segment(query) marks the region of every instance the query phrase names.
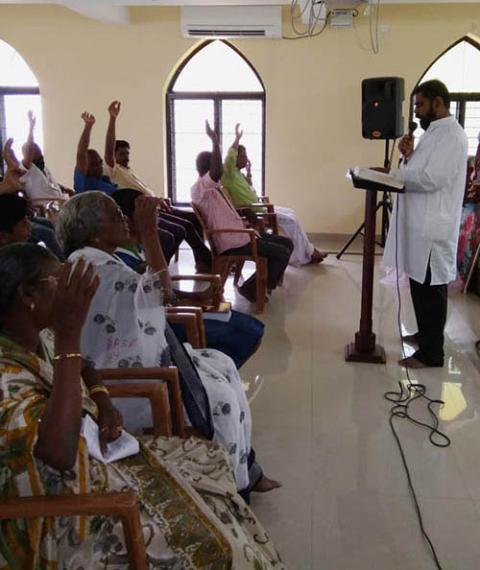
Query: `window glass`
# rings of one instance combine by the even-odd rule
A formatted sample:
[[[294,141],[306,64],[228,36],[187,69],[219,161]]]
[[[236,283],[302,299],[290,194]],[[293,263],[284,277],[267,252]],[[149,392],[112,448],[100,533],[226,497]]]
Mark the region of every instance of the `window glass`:
[[[252,171],[253,187],[259,192],[261,192],[262,182],[263,162],[262,143],[262,101],[256,100],[224,100],[222,103],[222,121],[223,125],[222,146],[222,153],[224,158],[235,137],[235,125],[239,122],[243,131],[243,136],[240,143],[246,147],[247,153],[252,166]]]
[[[174,100],[174,123],[175,127],[174,138],[175,142],[174,153],[174,163],[176,183],[176,201],[186,203],[191,202],[190,190],[198,176],[195,164],[197,155],[202,151],[211,149],[211,141],[205,133],[205,121],[208,120],[213,127],[214,109],[213,100],[188,100]]]
[[[0,39],[0,86],[33,87],[38,87],[38,82],[35,76],[23,58],[18,53],[15,49],[5,42]]]
[[[172,160],[168,161],[169,194],[175,204],[183,204],[191,202],[190,190],[197,177],[195,162],[197,154],[204,150],[211,150],[211,142],[205,132],[205,120],[209,120],[211,126],[217,129],[224,158],[234,138],[235,126],[239,122],[244,133],[242,141],[247,150],[252,166],[253,185],[258,194],[263,194],[264,152],[264,115],[265,99],[264,90],[260,80],[247,61],[236,51],[225,42],[217,40],[206,43],[202,48],[191,56],[169,88],[167,93],[169,118],[167,135],[172,149]]]
[[[43,149],[43,131],[41,101],[40,95],[4,95],[5,121],[5,139],[12,138],[14,139],[13,147],[16,154],[17,158],[21,159],[21,149],[27,138],[29,126],[27,116],[28,111],[32,110],[36,118],[35,134],[35,142]]]
[[[422,82],[433,79],[438,79],[446,84],[450,92],[458,92],[467,93],[480,92],[480,73],[477,72],[480,68],[480,50],[467,41],[462,41],[454,46],[435,62],[422,79]]]
[[[172,88],[172,92],[196,92],[200,91],[207,92],[249,92],[264,91],[258,78],[246,61],[223,41],[214,41],[207,45],[193,56],[183,68]]]

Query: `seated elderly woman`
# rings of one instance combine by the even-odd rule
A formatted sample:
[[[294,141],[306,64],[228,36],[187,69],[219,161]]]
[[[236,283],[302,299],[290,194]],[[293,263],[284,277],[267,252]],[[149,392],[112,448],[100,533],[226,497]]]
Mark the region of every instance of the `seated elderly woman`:
[[[31,244],[12,244],[0,248],[0,439],[1,459],[0,498],[121,491],[128,487],[137,493],[150,568],[199,569],[215,568],[280,569],[284,568],[268,536],[235,490],[235,484],[225,452],[216,444],[192,438],[186,441],[175,438],[145,438],[138,454],[113,463],[104,464],[89,456],[81,432],[82,416],[89,414],[97,420],[102,445],[117,438],[121,430],[121,418],[92,368],[86,368],[80,353],[81,332],[99,281],[92,268],[80,259],[74,268],[68,262],[62,266],[47,249]],[[0,522],[0,535],[9,538],[1,541],[0,556],[8,568],[103,568],[107,570],[126,570],[129,565],[120,521],[106,517],[85,518],[73,517],[60,519],[4,520]]]
[[[251,315],[237,311],[231,309],[228,321],[224,322],[204,317],[204,323],[207,347],[216,349],[229,356],[234,362],[238,369],[256,352],[260,345],[264,330],[264,324],[259,320]],[[129,236],[128,241],[115,251],[115,256],[119,258],[127,265],[138,273],[144,273],[145,259],[143,252],[143,247],[139,239],[139,233],[135,219],[135,205],[138,199],[142,194],[134,189],[120,189],[113,193],[112,197],[120,208],[129,226]],[[182,325],[172,325],[175,335],[182,341],[186,340]],[[143,220],[138,220],[139,225],[143,224]]]
[[[136,204],[135,215],[145,253],[147,269],[143,275],[139,275],[114,256],[116,249],[128,240],[128,225],[119,208],[112,198],[101,192],[87,192],[71,198],[62,208],[57,219],[57,232],[70,261],[74,262],[82,258],[94,265],[100,279],[100,285],[93,299],[82,334],[81,345],[83,356],[100,368],[145,367],[166,365],[172,362],[179,370],[183,399],[188,420],[201,434],[222,444],[228,451],[238,488],[243,493],[269,491],[280,484],[265,477],[255,459],[255,454],[251,446],[251,419],[249,406],[237,369],[230,358],[216,350],[185,350],[167,325],[163,303],[171,294],[170,278],[158,237],[155,200],[144,196],[139,197]],[[129,411],[124,414],[127,427],[136,429],[143,420],[142,410],[132,408],[133,403],[129,402]]]

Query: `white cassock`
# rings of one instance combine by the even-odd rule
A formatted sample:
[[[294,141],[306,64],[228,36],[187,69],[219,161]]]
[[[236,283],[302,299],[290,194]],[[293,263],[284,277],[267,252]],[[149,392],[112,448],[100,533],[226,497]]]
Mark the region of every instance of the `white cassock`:
[[[446,284],[456,279],[456,258],[462,206],[465,189],[468,149],[467,138],[463,130],[454,117],[450,116],[432,122],[421,138],[408,163],[391,174],[405,183],[405,194],[398,194],[396,199],[385,249],[383,261],[384,265],[392,268],[396,267],[396,225],[398,219],[398,270],[405,273],[416,282],[424,283],[429,260],[432,274],[431,285]]]

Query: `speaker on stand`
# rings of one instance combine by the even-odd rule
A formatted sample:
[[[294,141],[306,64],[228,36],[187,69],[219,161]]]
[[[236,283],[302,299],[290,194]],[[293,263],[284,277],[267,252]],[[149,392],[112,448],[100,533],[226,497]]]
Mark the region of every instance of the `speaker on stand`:
[[[367,139],[374,140],[385,140],[384,168],[390,168],[390,141],[398,138],[404,134],[404,124],[402,112],[402,105],[404,98],[404,79],[399,77],[379,77],[362,80],[362,136]],[[388,192],[384,192],[381,200],[377,205],[376,210],[382,209],[382,217],[381,236],[379,244],[384,248],[388,231],[390,215],[392,211],[392,201],[391,196]],[[353,242],[359,235],[363,235],[364,224],[362,224],[349,239],[336,256],[339,260]]]

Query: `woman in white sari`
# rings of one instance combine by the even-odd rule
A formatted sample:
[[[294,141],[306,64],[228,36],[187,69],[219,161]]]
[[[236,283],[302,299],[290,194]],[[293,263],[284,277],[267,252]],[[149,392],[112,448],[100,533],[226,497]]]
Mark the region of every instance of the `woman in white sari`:
[[[144,197],[139,198],[135,213],[144,246],[148,268],[144,275],[139,275],[114,257],[115,248],[125,243],[128,227],[119,208],[111,198],[99,192],[88,192],[76,196],[65,204],[58,216],[57,231],[71,262],[83,258],[94,265],[101,282],[94,297],[83,329],[81,342],[82,352],[98,368],[168,366],[172,361],[178,368],[182,378],[182,391],[187,419],[196,427],[203,425],[203,433],[223,445],[228,453],[238,487],[241,491],[268,491],[280,485],[262,475],[251,446],[251,419],[249,406],[236,367],[229,357],[215,350],[195,350],[188,348],[191,359],[182,350],[166,323],[163,301],[171,296],[171,286],[167,268],[158,237],[155,199]],[[146,420],[141,410],[135,409],[125,413],[127,422],[135,418],[136,425],[126,423],[127,427],[137,427]]]

